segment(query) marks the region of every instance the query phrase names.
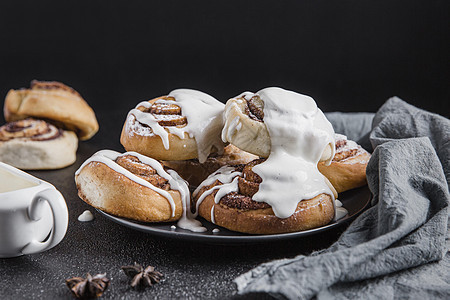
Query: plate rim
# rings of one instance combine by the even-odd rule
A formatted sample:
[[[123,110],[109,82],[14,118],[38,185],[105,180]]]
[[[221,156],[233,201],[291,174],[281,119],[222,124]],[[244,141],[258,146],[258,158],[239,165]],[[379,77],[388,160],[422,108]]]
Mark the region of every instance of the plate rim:
[[[373,196],[367,185],[350,191],[357,192],[368,192],[367,198],[364,194],[364,204],[351,215],[323,226],[303,231],[285,233],[256,235],[234,232],[237,235],[204,234],[178,228],[175,230],[170,230],[152,227],[152,223],[147,224],[125,218],[112,215],[97,208],[94,209],[108,219],[120,225],[155,236],[186,241],[191,241],[208,243],[213,244],[227,244],[265,242],[293,239],[312,235],[320,232],[327,231],[347,223],[353,220],[369,207]],[[176,224],[176,222],[171,222],[167,223],[158,223],[156,224],[170,226]],[[218,225],[215,225],[222,230],[229,230]],[[202,223],[206,222],[211,223],[200,217]]]

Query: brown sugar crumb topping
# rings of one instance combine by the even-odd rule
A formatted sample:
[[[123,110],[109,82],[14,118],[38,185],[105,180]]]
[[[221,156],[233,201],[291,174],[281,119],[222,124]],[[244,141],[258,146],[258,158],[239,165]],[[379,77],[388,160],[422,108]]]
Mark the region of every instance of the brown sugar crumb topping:
[[[130,155],[119,156],[115,161],[116,163],[129,171],[139,177],[145,180],[151,184],[157,187],[165,190],[169,190],[170,188],[168,180],[164,178],[157,174],[156,170],[150,166],[141,162],[137,157]]]

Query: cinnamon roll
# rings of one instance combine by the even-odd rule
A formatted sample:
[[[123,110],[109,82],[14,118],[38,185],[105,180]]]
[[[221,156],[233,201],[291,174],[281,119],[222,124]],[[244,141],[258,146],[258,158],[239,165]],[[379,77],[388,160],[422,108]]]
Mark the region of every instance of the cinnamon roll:
[[[335,213],[333,197],[325,193],[321,193],[308,199],[302,200],[298,199],[294,201],[295,205],[293,213],[287,217],[278,216],[271,205],[262,201],[254,201],[263,179],[252,169],[266,160],[264,159],[257,159],[245,165],[223,167],[208,177],[193,193],[194,202],[199,215],[209,221],[233,231],[255,234],[271,234],[293,232],[306,230],[328,224],[333,218]],[[293,199],[283,199],[289,202]]]
[[[210,153],[222,153],[224,144],[221,140],[220,135],[223,126],[222,115],[224,105],[212,97],[202,92],[188,89],[173,90],[169,95],[142,102],[129,112],[121,134],[121,143],[127,151],[135,151],[159,160],[185,160],[198,158],[201,163],[205,162]]]
[[[39,119],[51,120],[60,127],[67,130],[74,131],[78,136],[80,140],[86,140],[92,137],[98,130],[98,124],[93,110],[75,90],[59,82],[47,82],[32,80],[30,89],[10,90],[5,98],[4,109],[5,118],[7,122],[15,121],[31,117]]]
[[[0,127],[0,161],[11,165],[21,169],[31,170],[36,169],[56,169],[65,167],[74,163],[76,159],[76,152],[78,144],[77,136],[73,132],[60,129],[51,124],[44,121],[29,118],[27,119],[8,123]]]
[[[262,94],[277,93],[277,89],[282,91],[283,95],[279,98],[281,102],[283,99],[299,97],[298,95],[310,99],[314,106],[314,111],[320,111],[321,118],[318,118],[315,125],[320,126],[325,118],[322,113],[317,107],[313,99],[307,96],[284,90],[277,88],[267,88],[255,93],[249,92],[245,92],[238,96],[228,100],[224,112],[224,118],[225,122],[222,134],[222,140],[229,142],[243,150],[252,153],[261,157],[269,157],[271,150],[272,144],[270,136],[274,134],[269,132],[264,120],[265,114],[264,108],[265,104],[264,97],[261,97]],[[333,145],[329,144],[324,150],[321,157],[321,161],[327,161],[332,157]],[[281,124],[287,120],[280,120]],[[287,111],[292,108],[286,107]],[[296,110],[294,106],[292,110]]]
[[[197,159],[172,161],[162,161],[163,165],[173,169],[192,186],[196,187],[202,183],[209,175],[223,166],[245,164],[253,160],[258,158],[258,157],[250,153],[241,150],[230,144],[224,148],[223,154],[213,153],[210,155],[204,163],[200,163]]]
[[[159,161],[134,152],[121,153],[109,150],[101,150],[84,162],[74,175],[79,197],[89,205],[114,215],[144,222],[166,222],[180,220],[178,226],[196,231],[203,231],[199,222],[191,218],[189,189],[185,181],[173,170],[165,170]]]
[[[366,168],[371,155],[359,145],[353,141],[348,140],[346,136],[339,134],[335,134],[336,146],[336,153],[330,165],[326,165],[323,161],[318,163],[318,169],[331,183],[337,191],[339,193],[352,189],[363,186],[367,184],[366,175]]]

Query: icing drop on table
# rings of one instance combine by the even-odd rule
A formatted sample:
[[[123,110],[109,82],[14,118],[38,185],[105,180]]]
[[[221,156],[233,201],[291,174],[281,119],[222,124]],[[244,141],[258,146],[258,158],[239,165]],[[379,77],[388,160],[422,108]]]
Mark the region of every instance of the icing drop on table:
[[[89,210],[85,210],[80,216],[79,214],[78,221],[83,222],[88,222],[94,220],[94,216]]]

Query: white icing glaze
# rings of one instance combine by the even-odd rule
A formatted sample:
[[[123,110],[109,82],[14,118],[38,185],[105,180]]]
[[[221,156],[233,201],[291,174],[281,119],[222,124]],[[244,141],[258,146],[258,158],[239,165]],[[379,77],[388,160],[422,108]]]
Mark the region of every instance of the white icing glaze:
[[[338,207],[342,207],[343,205],[341,201],[337,199],[335,201],[335,206]]]
[[[212,233],[217,233],[221,231],[217,228],[216,228],[212,230]]]
[[[119,157],[127,155],[131,155],[136,157],[143,163],[148,165],[154,169],[158,175],[168,180],[171,190],[177,190],[180,194],[183,207],[183,213],[182,217],[178,222],[179,227],[193,231],[206,231],[206,228],[201,226],[200,222],[191,218],[192,213],[190,211],[190,195],[187,183],[173,170],[169,170],[166,172],[161,164],[156,160],[135,152],[127,152],[122,154],[118,152],[110,150],[101,150],[85,161],[75,173],[77,176],[85,166],[91,162],[99,162],[103,163],[115,171],[135,182],[143,186],[151,189],[167,199],[171,207],[172,213],[172,217],[175,216],[175,204],[171,195],[166,191],[156,187],[147,181],[141,178],[119,165],[114,161]]]
[[[336,221],[345,217],[348,213],[348,211],[343,207],[337,207],[336,210],[335,215],[335,219]]]
[[[176,226],[174,225],[173,224],[170,228],[172,229],[170,230],[176,230]]]
[[[230,166],[223,166],[217,170],[213,173],[211,174],[194,190],[193,195],[195,197],[201,189],[202,187],[207,186],[212,184],[217,180],[221,182],[222,183],[228,183],[232,181],[234,177],[242,175],[242,173],[238,171],[235,171],[235,168]]]
[[[355,142],[351,140],[348,140],[347,136],[340,134],[335,134],[335,140],[337,141],[342,140],[346,141],[346,142],[345,146],[337,148],[336,150],[336,154],[337,153],[345,151],[357,149],[359,150],[361,147]]]
[[[317,164],[328,146],[332,151],[327,160],[327,164],[331,163],[334,153],[335,146],[334,133],[332,126],[312,98],[301,94],[279,88],[272,87],[256,92],[264,102],[264,122],[271,138],[271,152],[266,161],[253,167],[253,171],[259,175],[262,179],[258,192],[253,196],[253,200],[268,203],[272,208],[276,216],[280,218],[286,218],[292,215],[295,211],[299,202],[306,199],[310,199],[322,193],[328,194],[334,199],[333,193],[323,175],[317,170]]]
[[[201,222],[195,219],[196,215],[193,214],[191,210],[190,192],[189,191],[187,182],[182,179],[175,170],[168,170],[168,173],[175,179],[177,183],[184,183],[179,185],[179,190],[183,190],[182,195],[183,212],[182,216],[177,223],[178,227],[195,232],[204,232],[208,230],[202,226]]]
[[[39,182],[31,181],[21,176],[19,176],[11,172],[5,168],[0,168],[0,193],[4,193],[32,187],[36,186],[40,183]]]
[[[211,221],[214,225],[215,223],[214,210],[215,206],[214,204],[211,209]]]
[[[221,134],[222,141],[227,142],[225,141],[231,140],[231,137],[238,131],[239,131],[242,126],[242,123],[240,123],[240,119],[239,116],[236,116],[230,123],[225,126],[224,125],[224,130],[222,130],[222,136]],[[226,127],[226,131],[225,129]]]
[[[336,141],[343,140],[347,142],[344,146],[339,147],[336,149],[336,153],[339,153],[347,151],[357,150],[355,154],[346,158],[342,159],[341,162],[344,162],[348,164],[358,164],[356,163],[363,164],[367,164],[369,160],[364,160],[360,159],[359,161],[348,162],[350,161],[347,161],[367,151],[355,142],[351,140],[348,140],[347,136],[340,134],[335,134],[335,137]],[[370,155],[369,158],[370,160]]]
[[[223,184],[215,186],[204,192],[202,194],[198,199],[196,203],[196,211],[195,216],[197,216],[199,206],[207,196],[211,194],[216,190],[218,190],[215,196],[214,201],[216,205],[222,197],[231,192],[238,192],[238,176],[242,176],[242,172],[236,171],[233,167],[227,166],[223,166],[211,175],[197,187],[193,194],[194,198],[198,194],[201,188],[213,184],[217,180]],[[215,223],[214,212],[214,204],[211,210],[211,217],[212,223]]]
[[[276,216],[280,218],[286,218],[292,215],[295,211],[299,202],[306,199],[310,199],[322,193],[330,195],[334,201],[335,190],[328,181],[317,169],[317,163],[324,159],[329,166],[335,153],[335,146],[334,131],[331,124],[317,106],[314,100],[310,97],[282,89],[272,87],[256,92],[264,102],[264,122],[271,138],[271,152],[266,161],[253,167],[253,171],[262,178],[258,192],[251,198],[256,201],[268,203],[272,208]],[[206,179],[194,192],[194,197],[203,186],[210,185],[217,180],[223,183],[204,192],[199,198],[196,205],[197,210],[204,198],[218,189],[214,199],[217,204],[223,196],[232,191],[238,191],[237,176],[241,176],[241,172],[236,172],[230,166],[220,169]],[[238,129],[239,120],[235,118],[225,126],[229,129],[222,132],[222,140],[227,140],[228,136],[233,135]],[[247,91],[236,97],[250,100],[255,94]],[[214,205],[211,211],[211,218],[214,223]]]
[[[89,210],[85,210],[80,216],[79,214],[78,221],[83,222],[88,222],[94,220],[94,216]]]
[[[165,150],[170,148],[168,136],[168,132],[175,135],[182,139],[188,136],[196,140],[198,152],[198,158],[201,163],[205,161],[214,148],[221,154],[223,151],[224,144],[221,140],[221,133],[223,126],[222,112],[223,114],[224,104],[207,94],[199,91],[187,89],[178,89],[169,93],[168,97],[173,97],[176,101],[160,99],[155,103],[164,104],[177,104],[181,109],[182,115],[186,117],[187,121],[187,125],[183,127],[170,126],[164,127],[158,124],[158,120],[166,117],[160,116],[156,117],[149,113],[144,113],[136,108],[143,106],[147,108],[151,106],[150,102],[145,101],[138,104],[135,109],[131,110],[128,115],[125,129],[128,134],[149,135],[155,134],[161,137]],[[147,128],[140,125],[139,123],[149,126]],[[140,123],[135,122],[136,120]]]

